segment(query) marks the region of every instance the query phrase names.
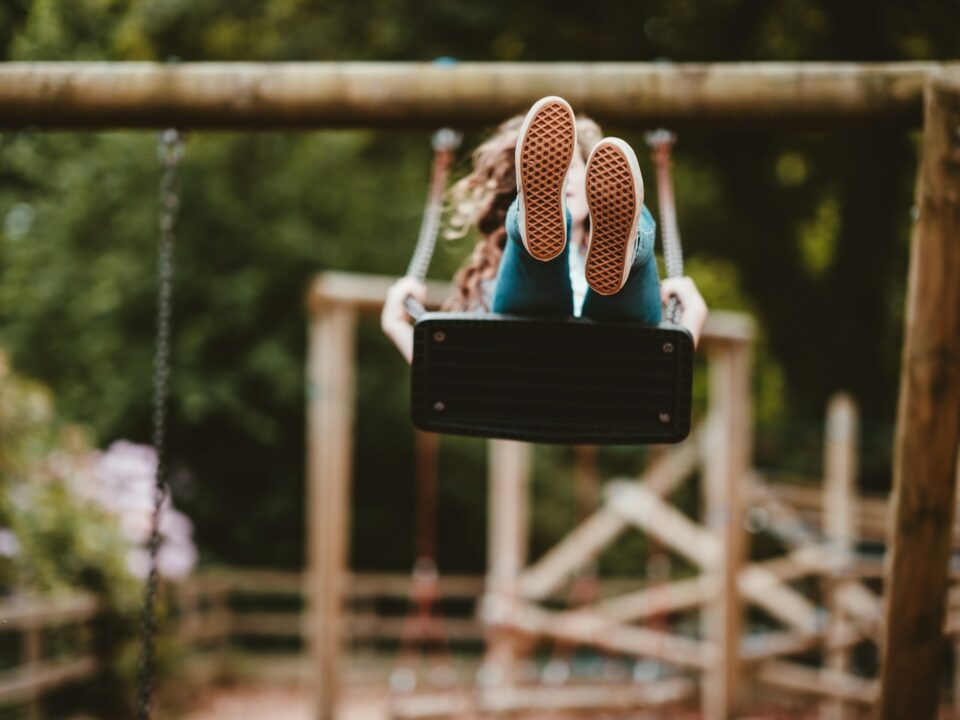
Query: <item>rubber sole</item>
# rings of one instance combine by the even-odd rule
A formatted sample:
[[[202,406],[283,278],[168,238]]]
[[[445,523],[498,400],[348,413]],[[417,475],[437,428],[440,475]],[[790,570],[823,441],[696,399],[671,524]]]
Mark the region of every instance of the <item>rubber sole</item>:
[[[628,144],[617,138],[604,138],[592,151],[586,166],[586,198],[590,216],[591,238],[585,264],[586,280],[591,289],[602,295],[616,294],[625,285],[636,248],[638,225],[643,204],[643,183],[635,154]]]
[[[531,256],[542,261],[552,260],[562,252],[567,242],[566,220],[564,206],[564,182],[572,160],[576,144],[576,131],[574,115],[570,105],[562,98],[551,96],[542,99],[532,106],[521,127],[515,155],[520,214],[519,218],[521,234],[525,247]]]

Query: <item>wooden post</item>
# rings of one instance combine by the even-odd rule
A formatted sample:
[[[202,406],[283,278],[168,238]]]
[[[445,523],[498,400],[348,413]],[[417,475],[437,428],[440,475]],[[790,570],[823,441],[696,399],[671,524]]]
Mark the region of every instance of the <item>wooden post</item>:
[[[884,720],[907,718],[922,720],[936,717],[944,647],[943,624],[956,491],[957,455],[960,439],[960,214],[960,75],[955,72],[932,78],[926,87],[924,133],[916,195],[917,216],[912,235],[893,472],[892,516],[886,566],[887,592],[879,714]]]
[[[855,510],[857,463],[857,407],[848,395],[838,394],[831,399],[827,413],[824,448],[824,480],[823,513],[825,534],[833,556],[825,587],[832,628],[838,628],[842,623],[843,607],[841,597],[852,569],[852,557],[855,539]],[[848,715],[848,704],[841,696],[827,700],[821,706],[821,717],[825,720],[844,720]],[[848,671],[849,648],[827,649],[827,668],[843,673]],[[831,637],[834,633],[828,632],[826,637]]]
[[[495,623],[513,611],[520,596],[520,574],[526,562],[528,510],[527,506],[530,459],[530,446],[519,442],[493,439],[489,444],[489,466],[487,606],[488,620]],[[491,635],[484,663],[491,685],[513,685],[518,652],[515,638],[512,632],[501,628]]]
[[[705,636],[720,649],[715,664],[704,680],[703,713],[708,720],[722,720],[735,717],[739,709],[741,696],[741,645],[742,603],[739,588],[739,578],[745,544],[741,505],[741,487],[747,477],[751,453],[750,424],[750,347],[747,342],[720,342],[709,352],[709,416],[704,461],[704,480],[707,526],[720,541],[717,570],[720,578],[720,589],[711,605],[704,609]]]
[[[354,391],[353,369],[356,314],[352,307],[342,304],[324,304],[314,308],[309,334],[308,367],[308,517],[308,626],[315,704],[314,717],[320,720],[334,720],[340,683],[341,636],[344,623],[342,603],[348,559],[348,551]]]
[[[437,515],[439,468],[439,435],[415,429],[415,458],[417,483],[416,500],[416,560],[427,559],[437,564]]]
[[[27,717],[31,720],[38,720],[42,717],[41,702],[42,689],[38,680],[42,655],[42,648],[41,621],[37,618],[31,618],[22,628],[22,647],[21,651],[23,674],[26,679],[26,685],[30,688],[27,704]]]

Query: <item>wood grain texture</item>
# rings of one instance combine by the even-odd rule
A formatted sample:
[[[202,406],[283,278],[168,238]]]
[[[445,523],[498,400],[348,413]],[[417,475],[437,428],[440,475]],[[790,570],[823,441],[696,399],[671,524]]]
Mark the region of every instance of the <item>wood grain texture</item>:
[[[916,190],[917,215],[912,236],[893,473],[894,485],[887,569],[887,599],[879,717],[888,720],[907,718],[922,720],[936,716],[944,662],[943,628],[950,548],[956,498],[957,452],[960,441],[960,76],[954,73],[932,80],[926,91],[926,109],[920,170]]]
[[[921,91],[927,75],[943,66],[936,63],[682,63],[464,63],[442,66],[431,63],[391,62],[233,63],[185,63],[174,65],[126,61],[122,63],[4,63],[0,68],[0,127],[85,128],[143,128],[226,129],[352,127],[485,127],[525,110],[538,98],[555,93],[603,123],[674,127],[732,125],[803,127],[876,122],[916,126],[921,118]]]

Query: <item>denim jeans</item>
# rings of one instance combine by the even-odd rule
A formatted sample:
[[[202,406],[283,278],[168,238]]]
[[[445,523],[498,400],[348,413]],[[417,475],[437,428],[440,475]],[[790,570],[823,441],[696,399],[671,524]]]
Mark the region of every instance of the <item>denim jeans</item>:
[[[569,264],[570,242],[558,257],[546,262],[534,259],[524,248],[518,225],[517,202],[516,198],[508,210],[506,218],[507,238],[493,291],[492,312],[505,314],[570,317],[574,314],[574,301]],[[639,224],[637,250],[627,281],[618,293],[607,296],[601,295],[588,288],[583,302],[582,317],[599,320],[629,320],[657,325],[661,320],[661,305],[657,264],[653,251],[655,239],[655,223],[648,209],[644,206]],[[566,218],[568,238],[570,234],[571,218],[568,211]]]

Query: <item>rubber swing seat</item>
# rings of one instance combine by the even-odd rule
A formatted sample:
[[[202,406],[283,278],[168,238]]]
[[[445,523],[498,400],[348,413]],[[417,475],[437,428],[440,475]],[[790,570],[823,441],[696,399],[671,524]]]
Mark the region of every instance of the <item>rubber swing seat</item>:
[[[693,341],[687,329],[668,323],[655,326],[632,323],[601,323],[583,319],[530,318],[490,314],[427,313],[415,324],[411,390],[413,422],[419,429],[440,433],[561,444],[603,444],[636,445],[679,442],[689,435],[693,362]]]

